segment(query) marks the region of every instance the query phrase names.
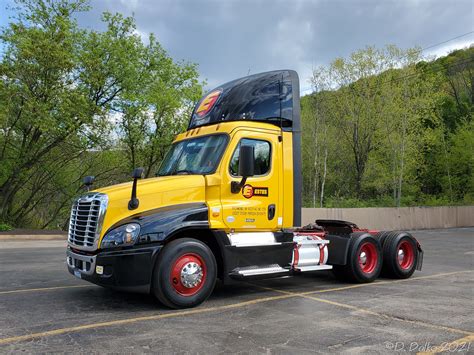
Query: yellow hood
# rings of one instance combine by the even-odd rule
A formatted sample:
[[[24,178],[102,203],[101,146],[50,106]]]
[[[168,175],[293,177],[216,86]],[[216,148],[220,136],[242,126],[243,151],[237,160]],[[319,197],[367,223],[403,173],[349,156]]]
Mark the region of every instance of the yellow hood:
[[[108,205],[102,228],[101,239],[106,231],[113,225],[123,219],[133,214],[166,206],[174,205],[193,202],[205,202],[205,178],[200,175],[177,175],[171,176],[160,177],[138,180],[137,187],[137,197],[139,200],[139,207],[131,212],[128,208],[128,204],[131,197],[132,187],[132,181],[95,190],[108,196]]]

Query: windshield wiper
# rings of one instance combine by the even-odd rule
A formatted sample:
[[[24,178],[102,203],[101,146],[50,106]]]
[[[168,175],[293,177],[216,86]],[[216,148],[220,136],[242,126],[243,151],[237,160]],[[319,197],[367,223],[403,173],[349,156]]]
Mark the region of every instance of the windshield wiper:
[[[188,175],[197,174],[193,171],[192,171],[184,169],[180,169],[180,170],[169,172],[163,174],[157,173],[156,176],[158,177],[165,176],[182,175]]]
[[[182,169],[174,171],[171,175],[190,175],[195,174],[194,171],[192,171],[184,169]]]

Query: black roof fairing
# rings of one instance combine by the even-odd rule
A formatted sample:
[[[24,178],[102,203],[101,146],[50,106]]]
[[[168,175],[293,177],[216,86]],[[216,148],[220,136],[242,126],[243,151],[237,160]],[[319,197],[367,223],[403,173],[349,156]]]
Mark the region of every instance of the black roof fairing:
[[[299,81],[297,73],[291,70],[279,70],[252,75],[234,80],[225,84],[221,85],[205,94],[194,108],[189,124],[188,129],[225,121],[243,121],[247,120],[265,122],[276,125],[287,131],[300,131],[300,122],[299,113],[300,109],[299,92]],[[212,96],[217,97],[208,110],[202,110],[202,104]]]

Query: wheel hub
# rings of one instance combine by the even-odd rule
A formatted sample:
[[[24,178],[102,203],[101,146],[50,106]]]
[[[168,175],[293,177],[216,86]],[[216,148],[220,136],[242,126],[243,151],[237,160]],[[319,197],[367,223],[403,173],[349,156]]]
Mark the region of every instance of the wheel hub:
[[[361,246],[359,250],[358,259],[359,266],[361,271],[366,274],[372,273],[376,269],[378,262],[378,253],[375,244],[368,242],[364,242]]]
[[[404,261],[405,255],[404,251],[401,249],[399,249],[398,252],[398,260],[401,265],[403,261]]]
[[[180,278],[182,283],[184,287],[188,288],[192,288],[198,286],[202,281],[203,275],[203,271],[201,267],[197,263],[193,262],[188,262],[190,263],[185,264],[181,271]]]
[[[186,297],[195,295],[202,289],[206,282],[207,272],[206,264],[201,256],[195,253],[187,253],[178,257],[175,261],[171,269],[170,278],[171,285],[178,294]]]
[[[410,242],[406,240],[402,240],[399,244],[397,248],[398,249],[397,254],[397,260],[400,267],[404,270],[410,270],[413,266],[415,263],[415,251],[413,246]]]

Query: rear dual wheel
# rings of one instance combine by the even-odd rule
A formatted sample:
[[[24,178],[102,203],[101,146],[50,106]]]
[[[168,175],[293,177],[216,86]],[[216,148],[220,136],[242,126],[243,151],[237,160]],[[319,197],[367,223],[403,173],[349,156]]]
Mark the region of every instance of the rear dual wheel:
[[[334,265],[333,270],[334,274],[339,278],[359,283],[366,283],[374,281],[380,274],[382,266],[382,252],[378,240],[368,233],[358,233],[360,232],[351,234],[346,265]]]
[[[155,265],[153,277],[153,293],[162,304],[171,308],[183,308],[194,307],[205,301],[213,291],[215,285],[217,273],[217,268],[215,258],[212,252],[207,245],[197,240],[189,238],[183,238],[170,242],[161,252]]]
[[[377,235],[382,246],[383,258],[383,262],[382,275],[393,278],[403,279],[411,277],[415,270],[418,260],[418,244],[415,238],[409,234],[410,233],[395,231],[389,232],[381,232]]]

